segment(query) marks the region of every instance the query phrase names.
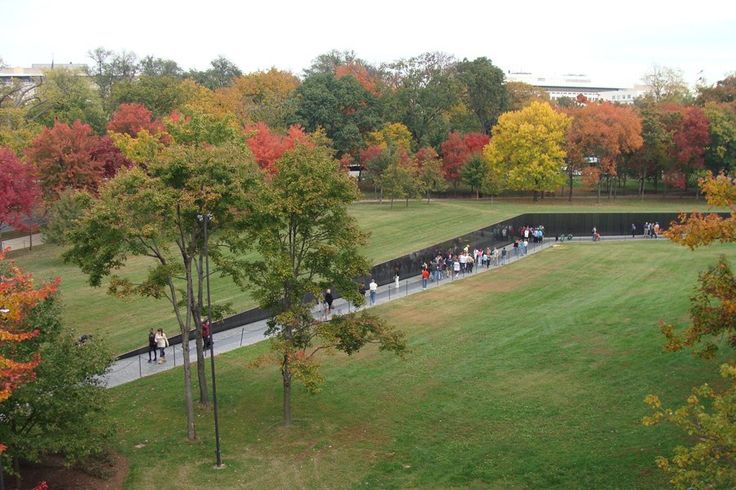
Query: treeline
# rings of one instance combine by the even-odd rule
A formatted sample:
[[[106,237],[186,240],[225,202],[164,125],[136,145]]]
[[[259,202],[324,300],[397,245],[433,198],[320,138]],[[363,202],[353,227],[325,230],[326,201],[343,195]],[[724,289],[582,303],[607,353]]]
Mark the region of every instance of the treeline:
[[[330,148],[346,168],[360,169],[364,187],[390,199],[426,196],[453,186],[491,195],[510,190],[542,196],[567,186],[570,198],[578,176],[589,186],[612,196],[632,178],[643,196],[647,182],[664,189],[693,187],[706,170],[729,172],[736,157],[736,77],[732,76],[692,93],[675,70],[657,67],[643,77],[650,90],[632,106],[591,102],[581,96],[550,101],[547,92],[529,85],[505,80],[504,72],[486,58],[460,61],[441,53],[428,53],[374,67],[351,52],[334,51],[318,56],[301,77],[275,69],[244,74],[234,63],[220,56],[206,70],[183,70],[176,61],[97,48],[89,53],[92,61],[85,76],[65,69],[49,70],[36,87],[15,83],[0,88],[0,160],[5,178],[12,175],[15,198],[6,197],[0,220],[7,223],[29,213],[37,194],[53,202],[65,188],[94,190],[120,168],[146,159],[154,147],[193,137],[183,126],[200,125],[201,131],[238,134],[262,168],[269,170],[283,153],[306,137]],[[33,182],[40,184],[40,191],[32,192]]]

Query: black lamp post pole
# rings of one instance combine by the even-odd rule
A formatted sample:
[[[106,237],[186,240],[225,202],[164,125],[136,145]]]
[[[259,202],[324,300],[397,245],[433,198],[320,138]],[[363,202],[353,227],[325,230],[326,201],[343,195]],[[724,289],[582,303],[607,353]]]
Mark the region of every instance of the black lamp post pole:
[[[212,380],[214,412],[214,418],[216,445],[216,467],[220,468],[222,465],[219,430],[218,409],[218,404],[216,388],[216,381],[213,331],[211,311],[211,301],[209,273],[208,240],[208,224],[211,214],[200,215],[200,217],[204,223],[204,242],[205,264],[205,269],[207,292],[207,309],[208,313],[210,353]]]

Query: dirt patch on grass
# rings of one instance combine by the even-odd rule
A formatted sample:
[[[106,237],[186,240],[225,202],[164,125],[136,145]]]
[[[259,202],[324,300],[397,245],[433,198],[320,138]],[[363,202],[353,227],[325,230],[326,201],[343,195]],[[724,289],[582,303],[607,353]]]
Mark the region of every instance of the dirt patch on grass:
[[[113,453],[104,461],[98,461],[94,463],[96,473],[103,473],[106,477],[100,478],[77,468],[66,468],[61,458],[51,457],[38,464],[29,464],[21,466],[22,483],[20,489],[32,489],[43,481],[47,483],[49,489],[58,490],[117,490],[122,489],[129,470],[128,460],[121,454]],[[16,481],[14,477],[6,477],[7,488],[16,488]]]

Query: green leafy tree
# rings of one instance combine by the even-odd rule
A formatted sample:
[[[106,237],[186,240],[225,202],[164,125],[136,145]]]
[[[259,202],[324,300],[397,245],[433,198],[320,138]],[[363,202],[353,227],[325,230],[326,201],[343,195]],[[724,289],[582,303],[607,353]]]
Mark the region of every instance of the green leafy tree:
[[[130,82],[134,80],[139,71],[139,64],[135,53],[126,51],[115,52],[102,47],[98,47],[88,52],[88,56],[93,62],[92,66],[88,68],[87,73],[93,80],[97,88],[104,107],[110,113],[115,105],[112,96],[114,86],[119,83]]]
[[[730,173],[736,166],[736,104],[725,104],[707,103],[704,110],[709,122],[709,129],[710,143],[706,149],[705,159],[706,167],[714,172],[720,172],[722,171]]]
[[[547,103],[533,102],[522,110],[503,114],[494,128],[490,143],[484,148],[483,154],[495,175],[502,175],[504,179],[502,186],[514,190],[533,191],[535,200],[540,192],[556,190],[564,183],[564,169],[566,152],[564,148],[566,132],[570,125],[570,118],[564,114],[557,112]]]
[[[415,158],[417,163],[418,171],[419,186],[420,190],[426,194],[427,199],[427,203],[430,203],[431,193],[441,192],[447,189],[447,182],[444,177],[443,164],[442,160],[437,153],[432,147],[425,147],[416,152]]]
[[[458,81],[454,67],[455,59],[443,53],[425,53],[417,57],[397,61],[384,67],[386,74],[386,83],[391,90],[386,102],[386,118],[402,122],[410,129],[418,146],[431,145],[437,147],[446,137],[449,129],[448,119],[451,112],[461,100],[462,86]]]
[[[186,98],[182,88],[182,82],[180,78],[167,75],[156,76],[148,75],[142,75],[136,79],[117,82],[112,88],[111,101],[111,106],[115,108],[124,103],[137,103],[142,104],[152,111],[154,117],[158,118],[169,115],[174,110],[180,108]]]
[[[684,80],[681,70],[655,64],[642,78],[642,82],[647,86],[647,91],[643,97],[657,103],[663,102],[684,103],[690,102],[692,98],[686,82]]]
[[[407,208],[409,198],[416,196],[422,189],[417,184],[417,169],[405,149],[399,148],[389,150],[389,163],[383,174],[383,190],[390,199],[392,208],[395,199],[405,199]]]
[[[192,397],[191,366],[189,352],[190,332],[193,326],[199,332],[196,337],[200,388],[200,403],[208,403],[202,356],[201,322],[204,311],[203,293],[205,284],[203,231],[197,215],[210,215],[211,242],[209,249],[215,268],[226,274],[236,275],[237,271],[221,265],[229,259],[225,251],[240,245],[239,233],[245,214],[251,206],[252,191],[257,184],[257,171],[251,155],[244,145],[229,144],[220,146],[173,146],[163,149],[157,158],[147,163],[145,171],[140,167],[121,172],[102,189],[99,197],[82,217],[68,238],[73,247],[64,254],[65,259],[75,263],[87,274],[91,285],[99,287],[104,277],[110,277],[109,292],[120,296],[137,295],[159,299],[166,298],[173,309],[182,338],[187,437],[191,440],[196,438]],[[133,256],[150,258],[147,274],[144,278],[123,277],[117,272]]]
[[[345,76],[339,79],[330,73],[319,73],[308,76],[296,91],[299,101],[297,112],[297,122],[301,123],[307,131],[314,131],[322,127],[340,155],[346,153],[356,153],[363,144],[364,135],[377,129],[381,123],[376,97],[369,93],[353,76]]]
[[[490,60],[483,56],[472,61],[465,59],[461,62],[457,63],[456,68],[458,78],[463,87],[462,97],[465,103],[477,117],[483,131],[488,135],[492,126],[497,122],[498,118],[508,107],[508,94],[504,85],[504,74],[502,70],[494,65]]]
[[[343,315],[329,322],[319,322],[311,315],[315,300],[325,288],[332,288],[353,304],[360,304],[363,300],[353,280],[368,270],[368,260],[358,252],[367,239],[348,212],[348,205],[358,197],[358,190],[354,181],[340,169],[340,165],[325,147],[298,146],[278,159],[273,179],[262,187],[257,206],[249,222],[249,239],[255,246],[259,258],[245,263],[244,268],[254,287],[253,291],[261,307],[271,310],[275,314],[268,324],[274,358],[280,367],[283,387],[283,424],[289,426],[292,419],[291,402],[292,382],[300,379],[311,392],[319,389],[322,378],[319,372],[319,362],[315,354],[321,350],[341,351],[350,355],[368,343],[378,343],[381,349],[402,353],[406,347],[403,334],[390,328],[384,321],[366,313]]]
[[[230,86],[234,79],[242,75],[241,70],[233,62],[222,56],[219,56],[210,62],[210,68],[203,71],[191,70],[187,76],[195,81],[199,84],[213,90]]]
[[[476,199],[479,199],[480,193],[484,185],[488,180],[489,168],[480,152],[471,155],[466,161],[461,170],[460,175],[463,182],[471,188],[476,194]]]
[[[78,120],[88,124],[99,134],[105,131],[106,117],[101,98],[92,85],[91,81],[81,73],[67,69],[57,69],[44,72],[44,80],[35,91],[34,99],[29,103],[27,116],[29,120],[38,122],[48,127],[52,127],[56,121],[71,124]]]
[[[78,221],[84,213],[93,203],[93,198],[89,193],[83,192],[73,189],[68,189],[62,192],[58,199],[49,206],[47,211],[46,222],[43,226],[45,241],[53,244],[64,245],[68,243],[68,236],[71,231],[75,229]]]

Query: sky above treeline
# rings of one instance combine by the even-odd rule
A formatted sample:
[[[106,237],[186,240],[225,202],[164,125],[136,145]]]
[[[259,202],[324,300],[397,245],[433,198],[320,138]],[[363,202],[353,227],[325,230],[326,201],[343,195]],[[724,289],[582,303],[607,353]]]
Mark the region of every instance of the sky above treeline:
[[[521,71],[548,76],[570,73],[586,74],[594,83],[633,87],[655,64],[681,70],[686,82],[692,85],[702,76],[709,85],[736,71],[736,2],[721,0],[679,1],[620,0],[615,2],[528,0],[524,2],[403,0],[361,2],[316,0],[310,2],[291,0],[254,2],[215,0],[127,0],[123,2],[92,0],[0,0],[0,56],[9,66],[29,66],[33,63],[90,63],[87,52],[96,47],[172,59],[185,69],[207,69],[209,62],[221,54],[247,72],[276,67],[300,75],[316,56],[331,50],[351,50],[370,63],[380,64],[430,51],[442,51],[461,59],[485,56],[505,71]]]

